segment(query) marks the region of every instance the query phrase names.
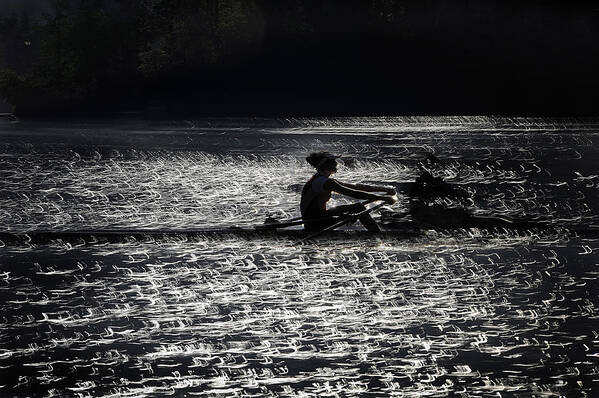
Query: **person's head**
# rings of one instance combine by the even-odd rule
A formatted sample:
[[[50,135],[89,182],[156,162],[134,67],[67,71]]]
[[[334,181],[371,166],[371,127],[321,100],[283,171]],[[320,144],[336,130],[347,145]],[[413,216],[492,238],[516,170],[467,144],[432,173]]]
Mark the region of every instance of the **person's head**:
[[[337,163],[336,159],[340,156],[336,156],[328,152],[318,152],[316,153],[311,153],[306,159],[308,163],[316,169],[320,173],[328,176],[337,171]]]

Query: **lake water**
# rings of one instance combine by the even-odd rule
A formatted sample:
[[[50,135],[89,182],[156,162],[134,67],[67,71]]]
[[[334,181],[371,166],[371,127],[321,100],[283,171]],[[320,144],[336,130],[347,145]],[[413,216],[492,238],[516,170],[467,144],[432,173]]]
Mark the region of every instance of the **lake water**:
[[[302,245],[292,239],[268,237],[238,238],[230,236],[96,244],[57,241],[43,245],[0,243],[0,396],[149,397],[168,394],[181,397],[294,396],[467,397],[594,396],[599,394],[599,240],[554,228],[546,231],[428,231],[421,236],[322,240]],[[537,218],[557,226],[599,226],[599,120],[468,117],[412,118],[272,119],[225,119],[150,123],[136,120],[3,123],[0,127],[0,232],[14,232],[152,228],[187,229],[261,223],[268,215],[283,219],[297,216],[300,189],[312,173],[304,158],[310,151],[325,150],[344,155],[337,179],[393,185],[400,189],[420,173],[424,155],[434,153],[442,162],[429,170],[469,192],[469,198],[438,200],[445,205],[467,207],[473,214]],[[400,192],[396,212],[407,210],[407,197]]]

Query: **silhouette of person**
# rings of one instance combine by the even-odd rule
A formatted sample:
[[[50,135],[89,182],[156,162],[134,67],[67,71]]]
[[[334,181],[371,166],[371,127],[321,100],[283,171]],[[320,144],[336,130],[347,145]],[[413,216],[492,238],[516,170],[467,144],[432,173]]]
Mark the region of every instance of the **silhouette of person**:
[[[410,214],[413,220],[419,224],[441,226],[465,226],[471,221],[471,217],[465,209],[457,207],[447,207],[434,202],[435,198],[445,197],[464,198],[468,197],[467,192],[460,188],[449,184],[440,177],[434,177],[428,169],[432,167],[440,167],[441,161],[432,154],[427,154],[419,167],[421,172],[417,178],[409,191],[410,201]]]
[[[339,206],[327,209],[327,203],[330,199],[333,191],[356,199],[367,200],[383,200],[392,205],[397,201],[395,189],[388,187],[373,186],[362,184],[354,184],[344,183],[330,177],[337,171],[338,164],[336,160],[340,157],[327,152],[311,153],[306,159],[308,163],[316,169],[316,173],[305,184],[302,191],[300,207],[305,230],[321,230],[338,222],[346,216],[364,211],[366,207],[361,203]],[[359,219],[363,226],[370,231],[377,232],[381,229],[369,213],[362,215]],[[372,192],[385,192],[383,196]]]

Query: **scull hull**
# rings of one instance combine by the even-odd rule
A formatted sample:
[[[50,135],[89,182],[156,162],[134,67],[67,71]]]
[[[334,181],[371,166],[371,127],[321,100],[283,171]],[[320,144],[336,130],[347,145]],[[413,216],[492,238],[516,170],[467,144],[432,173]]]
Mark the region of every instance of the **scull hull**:
[[[62,231],[55,230],[20,232],[0,232],[0,245],[25,244],[46,244],[54,242],[85,243],[117,243],[133,241],[145,242],[175,240],[190,240],[234,238],[247,239],[286,238],[300,241],[314,234],[297,228],[289,229],[231,228],[223,229],[156,229],[84,230]],[[599,228],[593,227],[561,227],[557,225],[521,225],[515,224],[509,227],[502,225],[490,225],[483,227],[468,227],[464,228],[419,226],[412,223],[407,223],[400,225],[394,225],[394,228],[380,232],[372,232],[356,229],[344,229],[327,232],[313,239],[315,241],[335,239],[386,238],[393,237],[398,238],[438,233],[445,234],[465,234],[469,236],[475,236],[480,235],[489,236],[506,234],[511,235],[529,235],[546,232],[555,232],[567,235],[599,235]]]

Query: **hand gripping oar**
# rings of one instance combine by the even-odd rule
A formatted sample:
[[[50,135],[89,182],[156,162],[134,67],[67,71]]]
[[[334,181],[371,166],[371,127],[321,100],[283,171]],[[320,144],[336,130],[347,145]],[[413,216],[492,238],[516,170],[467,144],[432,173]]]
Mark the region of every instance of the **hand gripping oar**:
[[[300,244],[306,241],[314,238],[322,234],[333,230],[350,222],[354,221],[358,219],[362,216],[380,208],[386,204],[386,202],[381,203],[371,208],[367,209],[355,214],[351,214],[342,220],[322,230],[318,231],[311,235],[300,240]]]

